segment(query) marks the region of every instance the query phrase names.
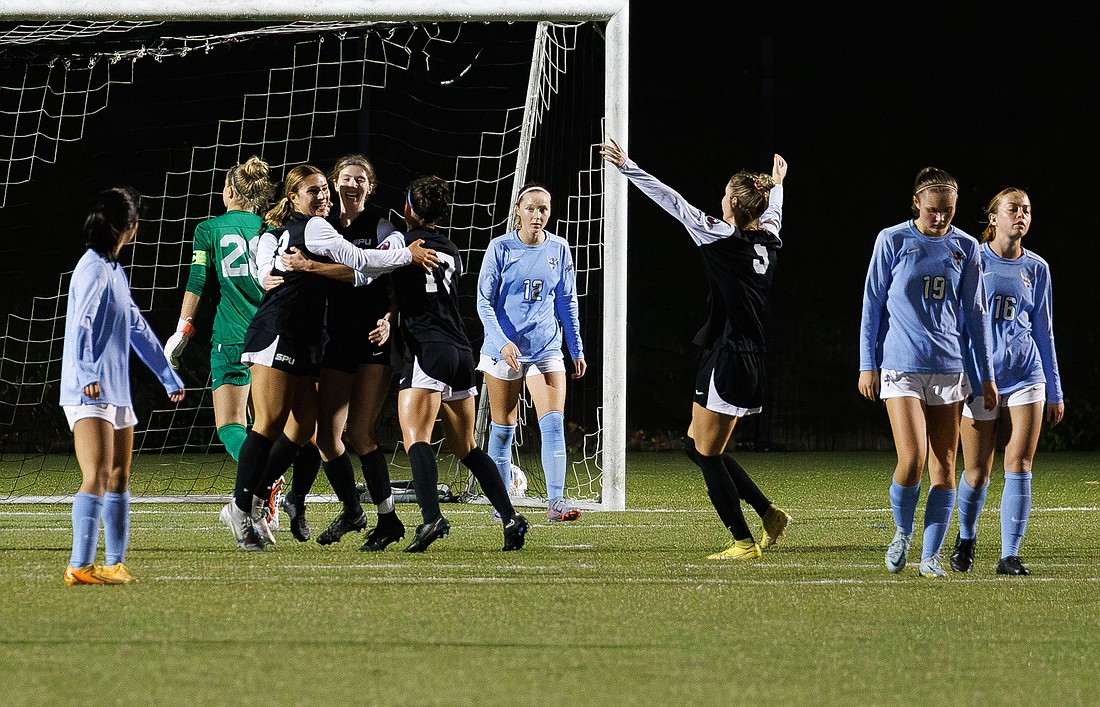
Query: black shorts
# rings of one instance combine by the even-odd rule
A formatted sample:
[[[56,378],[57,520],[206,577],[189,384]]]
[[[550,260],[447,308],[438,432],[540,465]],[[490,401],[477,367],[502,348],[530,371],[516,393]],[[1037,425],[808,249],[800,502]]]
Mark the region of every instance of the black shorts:
[[[429,345],[422,347],[419,357],[407,352],[398,387],[400,389],[419,388],[442,391],[447,398],[448,389],[456,395],[462,394],[466,391],[476,390],[476,371],[471,351],[445,344]]]
[[[295,375],[318,376],[320,372],[320,367],[322,350],[319,342],[304,342],[289,335],[272,333],[258,328],[250,327],[246,333],[241,355],[241,362],[247,364],[258,364]]]
[[[761,354],[754,352],[731,351],[720,343],[705,351],[697,374],[693,400],[706,409],[739,417],[757,412],[762,408],[764,400],[764,368]]]
[[[369,331],[363,331],[360,338],[342,334],[338,337],[329,339],[325,346],[321,366],[326,369],[331,369],[351,374],[355,373],[359,365],[372,364],[388,366],[392,365],[391,357],[392,343],[392,337],[379,346],[368,339]]]

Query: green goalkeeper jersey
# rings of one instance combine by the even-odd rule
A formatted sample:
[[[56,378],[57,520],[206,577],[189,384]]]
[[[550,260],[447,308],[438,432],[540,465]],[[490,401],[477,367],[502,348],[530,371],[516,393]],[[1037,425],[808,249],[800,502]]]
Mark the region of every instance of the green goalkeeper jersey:
[[[262,227],[262,220],[257,214],[241,211],[230,211],[222,215],[202,222],[195,228],[192,263],[186,289],[198,296],[202,296],[208,272],[213,271],[216,275],[220,290],[211,339],[215,343],[233,345],[242,344],[249,324],[258,307],[263,294],[257,280],[256,252]]]

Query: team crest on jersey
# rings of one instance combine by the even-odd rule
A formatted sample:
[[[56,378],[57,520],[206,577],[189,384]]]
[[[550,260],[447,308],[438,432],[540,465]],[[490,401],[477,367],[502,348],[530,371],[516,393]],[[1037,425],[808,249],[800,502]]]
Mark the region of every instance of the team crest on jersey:
[[[556,257],[548,256],[547,259],[549,266],[553,269],[557,268],[558,264],[558,258]]]
[[[1029,273],[1021,271],[1020,275],[1022,280],[1024,284],[1028,289],[1032,289],[1032,280]]]
[[[384,241],[378,245],[377,249],[382,250],[387,250],[391,247],[388,241]]]
[[[952,256],[956,264],[960,264],[965,258],[965,254],[962,251],[954,250],[952,252]]]

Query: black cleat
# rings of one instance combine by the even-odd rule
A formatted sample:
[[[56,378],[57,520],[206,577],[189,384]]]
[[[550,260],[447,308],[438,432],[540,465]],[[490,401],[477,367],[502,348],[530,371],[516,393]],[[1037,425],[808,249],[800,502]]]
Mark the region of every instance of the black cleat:
[[[961,539],[961,536],[957,535],[954,549],[950,556],[950,565],[953,571],[958,572],[971,572],[974,563],[975,543],[977,538],[968,540]]]
[[[525,536],[529,528],[529,523],[523,515],[517,513],[513,515],[512,519],[504,526],[504,540],[503,551],[514,551],[522,548],[525,541]]]
[[[996,573],[1003,575],[1012,575],[1025,576],[1031,574],[1023,564],[1019,556],[1008,556],[1010,557],[1001,558],[997,566]]]
[[[305,515],[306,508],[304,502],[296,503],[290,495],[283,497],[282,507],[289,517],[291,522],[289,527],[294,538],[300,542],[305,542],[311,539],[312,534]]]
[[[365,543],[359,548],[359,552],[381,552],[390,544],[402,539],[405,534],[405,528],[395,513],[387,513],[378,515],[378,524],[367,534]]]
[[[449,522],[445,517],[441,516],[435,520],[418,526],[414,539],[404,550],[404,552],[416,553],[425,551],[432,542],[449,534],[450,528]]]
[[[337,542],[346,534],[353,531],[358,532],[364,529],[367,525],[367,518],[365,513],[360,509],[358,517],[349,519],[345,513],[341,513],[318,538],[317,542],[321,545],[328,545]]]

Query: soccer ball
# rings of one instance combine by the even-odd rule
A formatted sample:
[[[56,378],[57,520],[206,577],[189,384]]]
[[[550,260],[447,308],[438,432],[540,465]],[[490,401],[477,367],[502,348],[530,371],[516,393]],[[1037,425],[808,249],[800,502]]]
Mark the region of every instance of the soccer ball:
[[[523,470],[517,465],[513,463],[511,466],[511,481],[509,485],[509,495],[515,497],[521,497],[525,496],[528,486],[527,478]]]

